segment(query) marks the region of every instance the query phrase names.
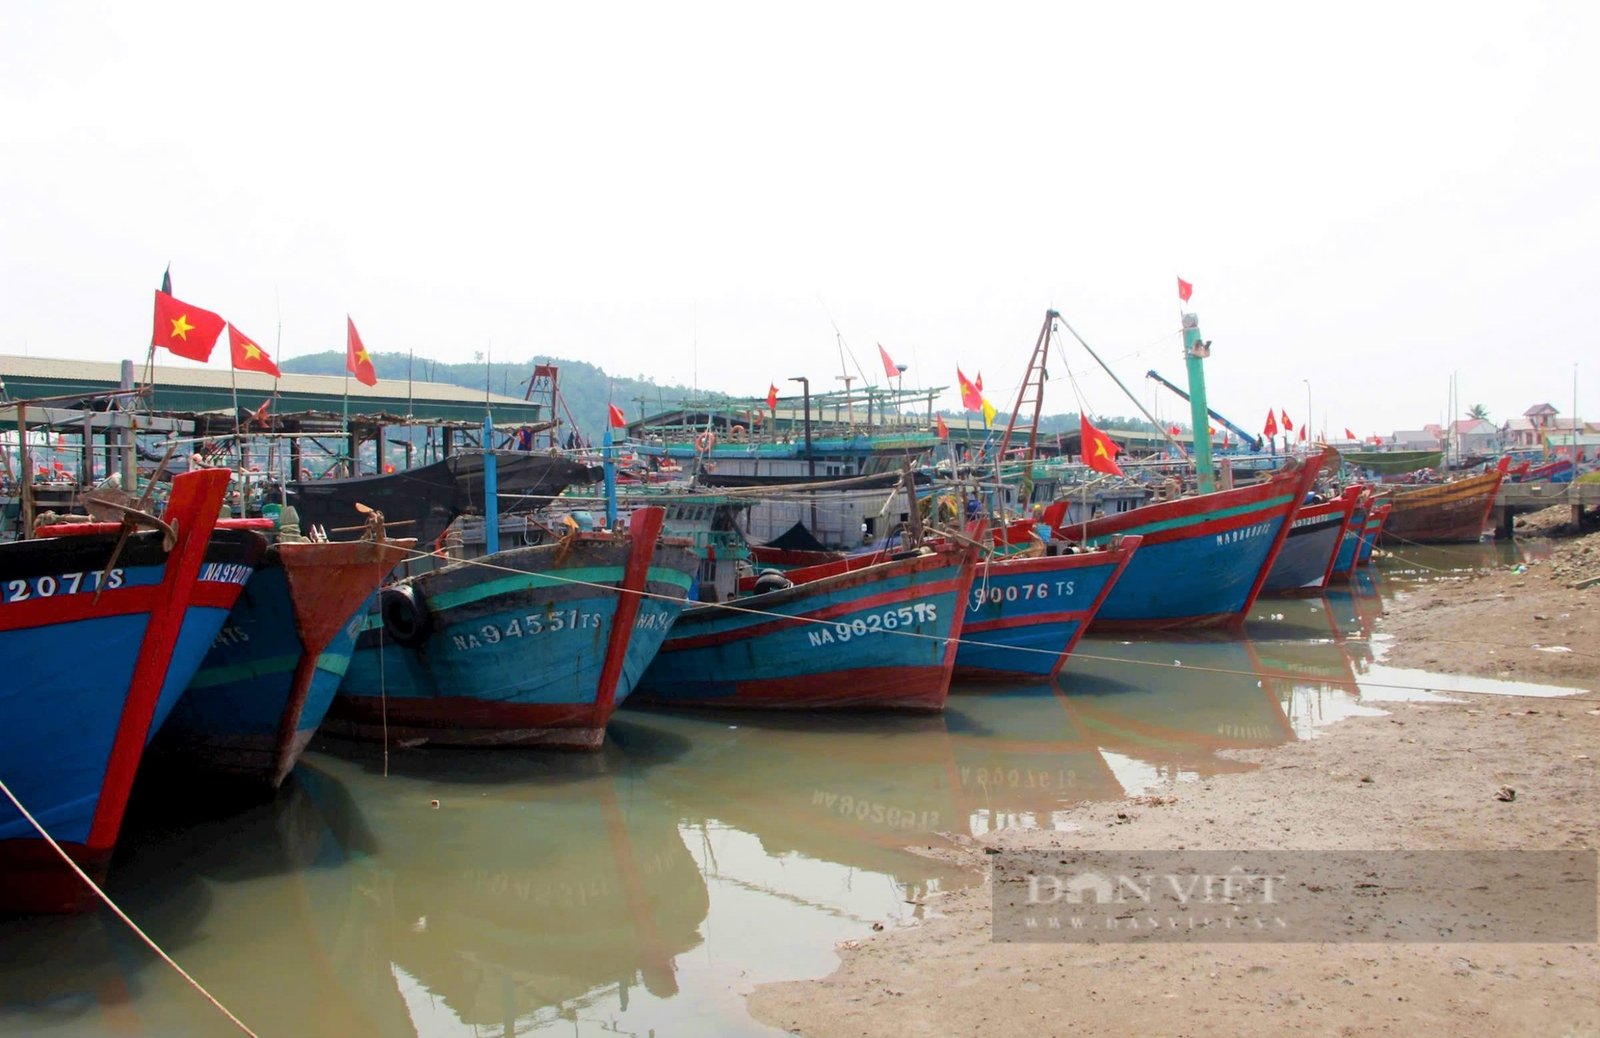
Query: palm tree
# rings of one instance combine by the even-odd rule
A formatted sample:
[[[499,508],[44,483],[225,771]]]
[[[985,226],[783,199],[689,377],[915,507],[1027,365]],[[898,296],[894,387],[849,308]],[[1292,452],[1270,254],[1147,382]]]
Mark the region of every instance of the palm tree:
[[[1469,410],[1468,417],[1479,420],[1487,420],[1489,416],[1488,408],[1481,404],[1474,404]]]

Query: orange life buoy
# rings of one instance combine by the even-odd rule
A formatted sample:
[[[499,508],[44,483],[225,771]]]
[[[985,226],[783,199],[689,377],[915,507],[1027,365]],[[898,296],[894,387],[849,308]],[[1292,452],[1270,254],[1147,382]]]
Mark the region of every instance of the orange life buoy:
[[[697,450],[703,453],[708,453],[713,449],[717,441],[714,432],[706,431],[696,436],[695,441]]]
[[[746,427],[740,424],[736,424],[731,427],[730,432],[731,439],[737,443],[741,443],[746,442],[748,433]]]

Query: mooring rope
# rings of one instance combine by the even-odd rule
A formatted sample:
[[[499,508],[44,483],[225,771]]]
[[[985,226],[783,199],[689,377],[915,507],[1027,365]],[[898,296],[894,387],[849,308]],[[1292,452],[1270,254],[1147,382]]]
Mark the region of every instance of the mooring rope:
[[[172,958],[121,909],[110,897],[66,852],[27,809],[1,779],[0,790],[17,810],[93,893],[109,908],[157,955],[244,1034],[254,1038],[258,1036]]]
[[[1255,671],[1133,659],[1121,656],[1084,653],[1075,648],[1068,658],[1141,666],[1248,677],[1259,680],[1264,676]],[[954,639],[912,631],[884,629],[873,633],[969,646],[1056,657],[1062,651],[996,643],[960,637]],[[1445,688],[1435,684],[1423,685],[1341,678],[1317,678],[1318,683],[1354,687],[1358,693],[1362,686],[1403,691],[1428,692],[1442,694],[1479,694],[1470,689]],[[832,628],[839,622],[726,603],[691,603],[695,608],[713,608],[736,613]],[[670,595],[621,588],[615,585],[581,580],[541,571],[537,574],[542,578],[578,587],[585,587],[612,593],[632,593],[644,598],[679,604],[682,600]],[[452,560],[500,572],[526,575],[533,572],[476,559]],[[438,558],[430,553],[408,549],[417,558]],[[515,686],[507,684],[482,691],[490,693]],[[966,609],[963,601],[958,608]]]

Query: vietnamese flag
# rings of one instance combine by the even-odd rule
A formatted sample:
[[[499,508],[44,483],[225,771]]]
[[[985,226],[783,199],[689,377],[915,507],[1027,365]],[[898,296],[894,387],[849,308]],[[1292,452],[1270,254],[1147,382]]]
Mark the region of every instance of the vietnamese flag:
[[[949,430],[941,415],[936,415],[936,429],[938,435],[941,440],[947,440],[949,437]]]
[[[1181,434],[1181,428],[1175,424],[1170,426],[1168,431],[1171,436],[1175,437]]]
[[[778,399],[778,390],[775,384],[769,384],[769,389],[766,396],[766,400],[769,410],[775,410]]]
[[[1191,300],[1193,286],[1180,277],[1177,279],[1179,299],[1183,302],[1187,302]]]
[[[1350,440],[1355,440],[1356,438],[1354,433],[1347,427],[1344,430],[1345,439]]]
[[[1284,433],[1294,430],[1294,426],[1289,417],[1285,411],[1280,410],[1281,423]]]
[[[1123,475],[1122,471],[1114,460],[1120,449],[1107,434],[1093,426],[1085,416],[1080,416],[1081,424],[1082,453],[1084,462],[1091,470],[1114,475]]]
[[[229,322],[227,328],[229,335],[232,358],[232,365],[235,369],[258,372],[270,375],[274,378],[281,378],[281,371],[272,359],[262,348],[247,337]]]
[[[1276,436],[1279,431],[1276,415],[1272,409],[1270,409],[1263,429],[1263,436],[1270,438]]]
[[[179,356],[203,362],[207,361],[226,323],[219,315],[190,305],[177,300],[169,294],[158,290],[155,294],[154,321],[152,345],[162,347]]]
[[[963,374],[958,365],[957,374],[963,407],[970,411],[983,411],[983,399],[981,393],[981,386],[976,385]]]
[[[1305,442],[1307,439],[1307,426],[1302,425],[1299,430],[1298,438],[1301,442]]]
[[[352,320],[347,315],[347,371],[363,384],[370,386],[376,386],[377,378],[372,358],[362,342]]]
[[[609,420],[610,427],[620,428],[624,428],[627,424],[624,412],[620,408],[613,404],[608,404]]]
[[[887,377],[894,380],[900,373],[897,367],[880,342],[878,346],[882,363]]]

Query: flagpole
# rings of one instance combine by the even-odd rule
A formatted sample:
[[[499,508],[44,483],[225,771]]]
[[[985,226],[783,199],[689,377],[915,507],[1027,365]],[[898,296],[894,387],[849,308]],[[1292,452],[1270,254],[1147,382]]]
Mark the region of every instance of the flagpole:
[[[245,517],[244,445],[237,393],[237,368],[233,365],[231,356],[232,344],[230,336],[230,374],[232,399],[235,421],[236,474],[239,484],[238,517]]]

